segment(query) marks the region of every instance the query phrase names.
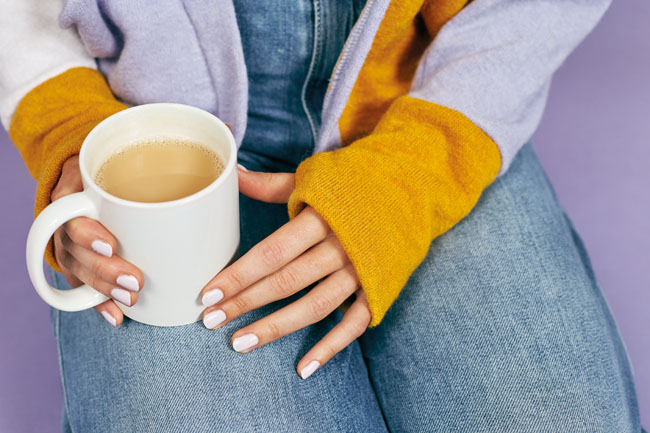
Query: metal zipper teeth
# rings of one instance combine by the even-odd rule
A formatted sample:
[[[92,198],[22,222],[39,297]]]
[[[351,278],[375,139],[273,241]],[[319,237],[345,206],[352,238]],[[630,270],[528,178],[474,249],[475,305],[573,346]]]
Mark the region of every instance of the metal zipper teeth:
[[[340,56],[335,65],[326,96],[327,97],[331,90],[339,79],[340,73],[341,70],[358,40],[359,34],[368,17],[370,8],[374,4],[375,0],[368,0],[367,4],[365,5],[359,18],[355,24],[351,32]]]
[[[341,70],[344,66],[351,52],[355,47],[358,41],[359,35],[368,18],[370,9],[374,6],[375,0],[368,0],[362,11],[360,16],[353,28],[335,65],[325,96],[325,101],[328,101],[331,96],[331,91],[339,80]],[[321,133],[316,141],[316,146],[320,140],[327,139],[336,123],[332,123],[325,132],[325,136],[322,136],[323,130],[320,131]]]
[[[307,88],[314,72],[316,64],[320,56],[320,45],[322,36],[321,25],[322,20],[321,15],[322,11],[321,7],[320,0],[314,0],[314,32],[312,52],[312,56],[308,72],[303,84],[301,94],[301,105],[310,125],[314,146],[316,145],[317,138],[317,134],[315,121],[306,101]]]

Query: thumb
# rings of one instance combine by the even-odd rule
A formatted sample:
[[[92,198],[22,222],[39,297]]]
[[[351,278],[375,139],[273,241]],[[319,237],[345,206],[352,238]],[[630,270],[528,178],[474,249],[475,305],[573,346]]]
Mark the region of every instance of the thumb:
[[[247,170],[240,165],[238,169],[239,185],[240,192],[249,197],[261,201],[275,203],[287,203],[289,198],[295,187],[295,174],[291,173],[280,173],[258,172]]]

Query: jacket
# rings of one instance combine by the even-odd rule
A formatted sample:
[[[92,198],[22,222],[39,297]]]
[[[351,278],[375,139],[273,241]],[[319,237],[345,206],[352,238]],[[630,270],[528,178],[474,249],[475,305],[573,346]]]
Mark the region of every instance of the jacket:
[[[506,170],[519,149],[532,135],[541,118],[553,72],[597,23],[610,0],[369,0],[348,39],[333,72],[323,106],[321,127],[316,134],[315,154],[298,166],[294,191],[287,207],[292,218],[306,205],[312,206],[328,223],[349,255],[368,299],[372,315],[371,326],[377,325],[427,252],[432,241],[458,223],[474,207],[484,189]],[[247,94],[246,70],[233,6],[231,0],[173,0],[152,6],[144,0],[73,0],[52,2],[0,0],[0,117],[37,181],[36,215],[47,205],[65,159],[78,152],[84,137],[101,120],[127,106],[152,102],[179,102],[204,108],[229,123],[239,144],[246,130]],[[45,255],[52,267],[58,269],[51,250]]]

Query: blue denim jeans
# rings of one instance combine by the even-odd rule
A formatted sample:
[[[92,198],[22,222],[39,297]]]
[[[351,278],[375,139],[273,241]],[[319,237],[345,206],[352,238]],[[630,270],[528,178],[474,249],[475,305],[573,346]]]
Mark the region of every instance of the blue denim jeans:
[[[370,330],[304,381],[296,373],[297,360],[341,319],[338,310],[321,322],[246,354],[236,353],[229,344],[233,332],[291,302],[295,297],[253,311],[216,330],[207,330],[201,323],[169,328],[153,327],[127,319],[115,329],[93,310],[74,313],[51,311],[58,348],[64,395],[63,431],[76,433],[236,432],[640,432],[639,415],[629,362],[613,320],[595,280],[584,247],[561,209],[529,144],[520,153],[507,173],[486,190],[472,214],[431,244],[430,251],[380,325]],[[250,82],[249,124],[238,158],[249,169],[290,172],[312,151],[328,77],[347,35],[365,0],[301,0],[293,2],[258,2],[235,0]],[[242,196],[240,203],[242,251],[246,251],[288,220],[286,206],[258,202]],[[61,274],[52,274],[58,288],[68,288]],[[189,296],[195,296],[201,287],[186,287]]]
[[[530,145],[525,145],[508,172],[487,189],[470,215],[431,245],[429,252],[379,326],[370,330],[305,381],[295,371],[298,359],[341,318],[338,311],[319,323],[244,355],[233,352],[229,337],[236,330],[287,304],[291,299],[258,309],[213,332],[199,323],[171,328],[153,327],[127,319],[115,329],[93,310],[73,313],[51,310],[58,347],[65,400],[64,431],[81,432],[484,432],[640,432],[639,415],[630,366],[614,322],[592,272],[584,247],[561,209]],[[242,248],[248,249],[288,220],[285,207],[241,198]],[[61,275],[54,274],[58,287],[68,287]],[[187,287],[189,295],[201,290]]]
[[[265,2],[246,0],[234,0],[247,70],[249,89],[248,127],[240,149],[239,159],[244,166],[269,171],[294,171],[298,164],[312,153],[315,139],[319,131],[322,104],[332,71],[348,35],[367,0],[297,0],[278,2]]]

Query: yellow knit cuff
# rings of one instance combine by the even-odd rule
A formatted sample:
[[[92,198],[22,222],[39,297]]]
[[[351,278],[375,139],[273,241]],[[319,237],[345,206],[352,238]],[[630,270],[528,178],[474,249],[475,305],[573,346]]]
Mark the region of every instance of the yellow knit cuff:
[[[306,204],[312,206],[327,222],[338,238],[354,266],[368,300],[372,316],[370,326],[378,325],[410,276],[427,254],[431,241],[448,230],[470,212],[482,192],[497,176],[501,161],[498,147],[486,134],[459,112],[422,100],[406,96],[395,101],[371,134],[342,149],[316,154],[302,162],[296,173],[296,187],[289,200],[289,215],[294,218]]]
[[[126,108],[124,104],[116,100],[102,75],[94,69],[86,68],[73,68],[41,84],[29,92],[20,102],[13,116],[9,131],[10,137],[20,152],[31,174],[38,181],[35,202],[35,217],[51,202],[50,195],[60,176],[62,166],[67,159],[78,153],[87,134],[100,122],[111,115]],[[61,271],[54,256],[54,244],[50,241],[45,253],[45,259],[54,270]]]

